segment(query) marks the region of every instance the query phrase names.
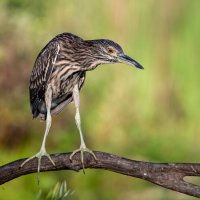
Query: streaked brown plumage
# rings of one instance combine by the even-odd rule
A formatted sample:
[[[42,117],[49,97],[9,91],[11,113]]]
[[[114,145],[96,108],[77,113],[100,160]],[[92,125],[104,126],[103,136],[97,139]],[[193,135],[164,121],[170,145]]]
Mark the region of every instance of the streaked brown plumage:
[[[80,149],[74,152],[71,157],[77,152],[81,150],[81,159],[83,164],[83,152],[87,151],[93,155],[96,158],[94,154],[87,148],[84,142],[80,125],[79,102],[79,92],[84,83],[87,71],[95,69],[100,64],[125,62],[125,63],[136,66],[138,68],[143,69],[143,67],[137,62],[131,58],[125,55],[121,47],[116,43],[110,40],[103,39],[95,40],[84,40],[70,33],[62,33],[53,38],[42,50],[39,54],[35,62],[30,79],[30,101],[32,113],[34,118],[39,117],[43,120],[47,120],[46,130],[41,149],[39,153],[25,161],[22,165],[23,165],[31,159],[37,156],[39,160],[38,169],[38,173],[40,169],[40,161],[42,156],[48,156],[48,157],[54,165],[54,163],[46,152],[45,147],[46,138],[50,128],[51,122],[51,115],[60,112],[68,104],[73,101],[75,102],[76,110],[76,122],[80,133],[81,141]]]

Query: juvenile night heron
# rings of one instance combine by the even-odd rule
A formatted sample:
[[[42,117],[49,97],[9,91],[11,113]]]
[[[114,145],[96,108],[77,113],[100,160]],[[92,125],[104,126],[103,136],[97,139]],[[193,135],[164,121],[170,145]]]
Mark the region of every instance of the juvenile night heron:
[[[91,40],[84,40],[77,36],[70,33],[62,33],[53,38],[40,52],[35,62],[30,79],[30,84],[29,88],[30,92],[30,103],[33,116],[35,118],[39,116],[41,120],[46,121],[46,129],[40,150],[38,153],[24,161],[21,166],[22,166],[33,158],[38,158],[38,173],[40,170],[42,156],[47,156],[53,165],[55,164],[47,152],[45,147],[47,135],[48,135],[52,120],[51,115],[61,112],[65,106],[72,102],[74,102],[76,110],[75,119],[80,136],[81,143],[80,148],[76,150],[71,154],[70,159],[72,159],[75,154],[80,151],[81,155],[81,161],[84,168],[84,152],[88,152],[96,159],[95,155],[91,150],[86,147],[83,137],[81,126],[79,107],[80,106],[79,93],[84,83],[86,75],[86,72],[95,69],[99,64],[116,63],[124,63],[129,64],[141,69],[144,69],[138,62],[126,55],[124,53],[121,47],[116,43],[110,40],[105,39]]]

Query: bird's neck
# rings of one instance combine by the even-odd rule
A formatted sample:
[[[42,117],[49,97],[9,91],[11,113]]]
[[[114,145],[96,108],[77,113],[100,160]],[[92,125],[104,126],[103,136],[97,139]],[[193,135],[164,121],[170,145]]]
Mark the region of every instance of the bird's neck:
[[[95,60],[97,61],[92,61],[90,65],[88,66],[87,67],[87,71],[90,71],[95,69],[98,65],[103,64],[100,60]]]

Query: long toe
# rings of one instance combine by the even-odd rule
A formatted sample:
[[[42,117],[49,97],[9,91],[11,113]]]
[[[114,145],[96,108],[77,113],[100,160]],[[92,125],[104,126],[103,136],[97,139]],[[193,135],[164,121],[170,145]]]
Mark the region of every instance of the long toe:
[[[35,154],[34,156],[32,156],[25,160],[21,165],[21,167],[22,167],[31,160],[37,157],[36,156]]]
[[[95,155],[93,151],[87,148],[84,148],[84,151],[87,152],[92,155],[95,160],[97,161],[96,155]]]
[[[47,152],[44,156],[46,156],[51,162],[55,167],[55,164],[51,157]]]
[[[75,154],[81,151],[80,147],[79,149],[74,150],[71,154],[69,158],[72,162],[72,160]]]

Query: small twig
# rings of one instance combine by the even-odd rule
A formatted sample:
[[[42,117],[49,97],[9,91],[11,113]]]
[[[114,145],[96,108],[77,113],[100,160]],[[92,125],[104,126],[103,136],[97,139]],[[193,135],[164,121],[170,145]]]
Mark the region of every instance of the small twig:
[[[95,154],[98,160],[97,163],[92,156],[86,153],[84,155],[85,161],[84,168],[91,168],[102,169],[112,171],[118,173],[143,179],[151,182],[166,188],[173,190],[196,197],[200,197],[200,186],[185,181],[182,179],[186,176],[200,176],[200,164],[190,163],[156,163],[146,162],[131,160],[114,155],[106,153],[96,151]],[[32,173],[37,172],[37,159],[32,160],[22,167],[19,167],[25,159],[22,159],[12,162],[0,167],[0,184],[3,184],[11,180],[24,175]],[[70,153],[64,153],[60,154],[52,154],[51,157],[57,166],[53,166],[52,164],[45,156],[42,160],[41,172],[47,171],[66,170],[71,170],[78,171],[83,168],[79,158],[80,154],[75,155],[72,163],[69,158]]]

